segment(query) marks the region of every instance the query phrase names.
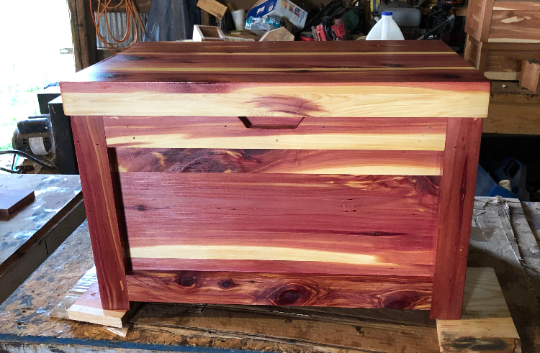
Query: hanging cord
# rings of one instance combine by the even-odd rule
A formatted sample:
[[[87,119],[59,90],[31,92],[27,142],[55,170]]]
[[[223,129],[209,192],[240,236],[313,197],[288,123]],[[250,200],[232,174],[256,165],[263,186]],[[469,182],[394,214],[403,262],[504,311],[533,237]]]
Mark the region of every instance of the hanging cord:
[[[43,160],[41,160],[23,151],[17,150],[2,150],[4,151],[0,151],[0,155],[7,154],[12,154],[26,158],[46,169],[55,169],[55,167]],[[15,166],[15,163],[12,163],[12,167],[11,170],[6,168],[0,167],[0,170],[10,173],[20,173],[21,171],[19,167],[20,166]]]
[[[137,8],[133,0],[119,0],[116,5],[111,5],[112,0],[97,0],[98,6],[97,11],[97,17],[95,17],[92,4],[92,0],[90,0],[90,11],[96,30],[97,37],[110,51],[117,52],[123,49],[130,47],[138,41],[139,27],[144,33],[144,25]],[[125,6],[126,14],[126,32],[123,38],[119,39],[114,36],[110,27],[107,15],[108,12],[119,8],[123,5]],[[108,42],[103,36],[99,28],[99,24],[102,17],[104,16],[108,34],[112,38],[113,42]],[[133,24],[135,28],[134,40],[128,46],[120,48],[119,44],[126,42],[130,37],[132,29]]]

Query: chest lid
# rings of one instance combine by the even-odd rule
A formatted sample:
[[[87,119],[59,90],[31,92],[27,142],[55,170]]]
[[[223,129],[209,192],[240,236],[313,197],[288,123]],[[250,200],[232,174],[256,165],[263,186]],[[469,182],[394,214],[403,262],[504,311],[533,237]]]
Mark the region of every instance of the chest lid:
[[[145,116],[307,116],[330,117],[447,117],[486,118],[489,99],[489,81],[446,45],[438,41],[345,41],[341,42],[210,42],[194,43],[160,42],[140,43],[110,58],[77,73],[72,78],[60,83],[65,113],[70,115]]]

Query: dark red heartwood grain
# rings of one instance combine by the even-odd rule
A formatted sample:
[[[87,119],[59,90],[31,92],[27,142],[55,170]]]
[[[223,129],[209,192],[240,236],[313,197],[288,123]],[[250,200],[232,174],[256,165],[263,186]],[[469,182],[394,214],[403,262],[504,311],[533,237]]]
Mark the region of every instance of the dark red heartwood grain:
[[[130,300],[135,301],[167,302],[172,303],[209,303],[255,305],[308,306],[377,308],[429,310],[432,284],[430,278],[420,277],[389,277],[318,275],[249,273],[185,271],[177,272],[147,272],[136,272],[127,276]]]
[[[471,227],[471,221],[474,199],[482,126],[482,119],[448,119],[448,127],[441,182],[439,216],[439,230],[438,234],[431,317],[438,319],[459,319],[461,315],[469,243]]]
[[[72,127],[87,217],[90,233],[102,304],[104,309],[117,310],[129,310],[129,302],[126,283],[124,257],[124,246],[120,230],[117,210],[120,206],[115,199],[113,184],[106,144],[102,117],[88,117],[78,116],[72,118]]]
[[[327,170],[326,174],[343,174],[335,172],[338,168],[344,168],[358,166],[399,166],[413,168],[432,168],[437,169],[441,164],[443,151],[377,151],[349,150],[339,151],[317,150],[273,150],[243,149],[232,150],[224,149],[126,148],[116,148],[116,152],[119,169],[124,172],[225,173],[301,173],[310,170]]]
[[[197,270],[197,266],[203,266],[205,270],[221,271],[288,272],[315,272],[357,274],[388,274],[431,275],[437,223],[438,177],[390,176],[359,176],[229,173],[144,173],[130,172],[120,174],[130,248],[143,249],[158,245],[239,246],[271,247],[371,255],[376,256],[379,262],[392,265],[378,266],[351,264],[332,265],[315,261],[303,265],[298,261],[276,262],[276,266],[269,266],[263,261],[223,261],[215,258],[202,261],[182,260],[182,254],[178,254],[179,259],[141,259],[132,255],[133,270],[186,269]],[[392,222],[388,221],[388,214],[392,214]]]

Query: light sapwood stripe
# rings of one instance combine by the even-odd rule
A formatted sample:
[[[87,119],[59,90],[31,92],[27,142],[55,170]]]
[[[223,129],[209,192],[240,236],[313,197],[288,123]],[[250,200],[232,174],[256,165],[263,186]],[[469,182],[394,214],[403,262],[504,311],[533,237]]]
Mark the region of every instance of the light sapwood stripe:
[[[308,86],[266,85],[259,87],[240,88],[226,93],[154,93],[147,91],[124,93],[63,93],[64,108],[66,115],[135,116],[264,116],[363,117],[458,117],[481,118],[487,117],[489,100],[489,91],[453,91],[449,89],[442,89],[384,85],[340,86],[327,87],[324,91],[318,85]]]
[[[488,41],[490,43],[532,43],[530,44],[540,43],[540,40],[536,39],[532,39],[514,38],[489,38]]]
[[[119,55],[156,55],[163,56],[192,55],[204,56],[209,55],[214,56],[218,55],[233,56],[280,56],[284,55],[305,56],[337,56],[350,55],[354,56],[373,55],[457,55],[452,51],[430,52],[248,52],[250,53],[242,52],[234,52],[232,53],[224,52],[160,52],[157,55],[155,52],[135,51],[125,52]]]
[[[445,134],[363,134],[359,133],[351,134],[327,134],[283,135],[226,137],[194,138],[188,135],[175,133],[171,134],[137,135],[135,128],[132,134],[123,136],[107,138],[107,145],[112,147],[117,146],[125,146],[141,148],[214,148],[237,149],[309,149],[350,150],[360,149],[373,150],[410,150],[433,151],[444,151]],[[415,175],[425,175],[421,173]]]
[[[156,245],[158,246],[134,247],[130,247],[130,253],[132,258],[178,259],[221,260],[253,260],[288,261],[306,261],[355,265],[386,266],[396,266],[396,264],[379,262],[377,256],[371,255],[336,252],[295,248],[276,247],[229,245]]]
[[[441,171],[440,166],[435,165],[431,166],[398,165],[387,164],[389,165],[368,165],[344,167],[335,167],[312,169],[307,169],[298,171],[294,171],[290,174],[315,174],[319,175],[328,174],[332,175],[336,174],[351,175],[399,175],[410,176],[421,175],[432,176],[441,175]]]
[[[344,73],[368,71],[397,71],[426,70],[477,70],[471,66],[461,67],[424,67],[420,66],[416,67],[376,67],[354,68],[350,67],[336,68],[300,68],[256,68],[244,67],[240,68],[236,67],[179,67],[140,67],[110,66],[102,69],[106,71],[123,72],[135,72],[139,71],[150,72],[226,72],[285,72],[302,71],[323,72]]]

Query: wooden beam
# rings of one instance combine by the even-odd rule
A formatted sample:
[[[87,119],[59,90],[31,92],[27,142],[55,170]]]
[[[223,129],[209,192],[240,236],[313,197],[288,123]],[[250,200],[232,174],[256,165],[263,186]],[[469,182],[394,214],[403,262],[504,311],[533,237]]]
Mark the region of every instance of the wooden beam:
[[[528,60],[524,60],[523,63],[521,73],[521,77],[519,82],[520,86],[521,86],[531,91],[536,93],[540,93],[538,89],[539,89],[540,74],[540,61],[532,59]]]
[[[440,319],[460,319],[465,281],[465,275],[471,227],[471,222],[474,199],[482,126],[482,119],[448,119],[446,144],[443,160],[443,175],[441,181],[439,204],[439,231],[437,239],[437,246],[434,278],[433,301],[431,313],[431,318]]]
[[[119,223],[123,216],[117,212],[123,208],[115,196],[114,190],[120,190],[112,186],[114,182],[111,171],[102,118],[98,117],[72,117],[72,127],[77,158],[81,179],[81,184],[84,196],[94,255],[103,309],[110,310],[129,310],[129,303],[125,276],[126,266],[124,257],[124,230]]]
[[[76,71],[79,71],[96,63],[97,46],[96,41],[96,34],[94,24],[89,9],[89,0],[67,0],[68,6],[70,13],[70,19],[72,35],[72,40],[74,48],[74,54]]]

